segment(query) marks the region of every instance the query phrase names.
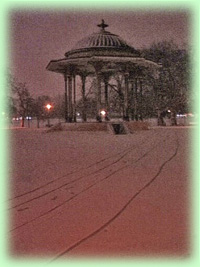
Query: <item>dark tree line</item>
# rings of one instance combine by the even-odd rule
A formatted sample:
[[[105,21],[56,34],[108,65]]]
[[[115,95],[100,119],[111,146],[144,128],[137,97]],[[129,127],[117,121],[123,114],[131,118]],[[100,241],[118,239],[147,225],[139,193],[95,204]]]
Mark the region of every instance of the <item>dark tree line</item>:
[[[161,64],[160,72],[158,79],[148,79],[144,80],[148,83],[149,82],[152,87],[152,103],[154,107],[157,111],[159,116],[161,114],[166,110],[170,110],[171,120],[172,125],[176,125],[176,117],[177,113],[183,113],[187,112],[191,107],[190,99],[191,95],[190,84],[190,65],[188,51],[179,49],[173,42],[162,42],[157,44],[153,44],[150,49],[147,49],[143,51],[144,56],[148,59]]]
[[[143,118],[158,117],[158,124],[160,125],[164,124],[163,117],[168,115],[171,119],[171,124],[176,126],[176,115],[179,113],[185,113],[191,110],[190,70],[190,64],[188,51],[179,49],[173,42],[159,42],[161,43],[154,44],[148,49],[143,49],[141,52],[143,57],[159,64],[160,65],[159,72],[157,74],[149,68],[142,68],[137,70],[134,74],[134,78],[130,81],[129,90],[129,117],[133,120],[142,120]],[[123,114],[124,88],[124,83],[123,76],[116,75],[114,84],[110,83],[110,87],[113,91],[111,101],[110,99],[111,107],[115,110],[120,110]]]

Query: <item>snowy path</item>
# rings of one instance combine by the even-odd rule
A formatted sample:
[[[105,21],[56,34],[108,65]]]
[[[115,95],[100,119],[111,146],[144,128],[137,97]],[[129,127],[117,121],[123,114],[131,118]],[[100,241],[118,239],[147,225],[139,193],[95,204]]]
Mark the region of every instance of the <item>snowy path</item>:
[[[140,132],[130,135],[115,136],[105,133],[93,133],[67,132],[47,133],[25,129],[21,130],[12,130],[13,141],[12,145],[13,149],[12,158],[13,165],[12,176],[12,195],[10,200],[12,252],[19,255],[47,256],[51,259],[55,259],[75,255],[112,255],[116,256],[125,255],[181,255],[188,252],[188,177],[186,165],[188,154],[188,137],[189,129],[179,128],[156,128],[151,130]]]

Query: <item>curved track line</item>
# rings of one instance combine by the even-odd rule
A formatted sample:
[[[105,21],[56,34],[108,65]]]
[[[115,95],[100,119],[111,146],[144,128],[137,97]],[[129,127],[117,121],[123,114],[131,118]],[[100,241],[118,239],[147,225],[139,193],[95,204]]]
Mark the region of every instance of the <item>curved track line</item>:
[[[32,201],[40,198],[45,196],[62,188],[67,185],[71,184],[80,180],[81,180],[87,176],[87,177],[95,174],[100,172],[105,169],[115,164],[121,160],[123,158],[129,153],[133,150],[131,150],[129,149],[126,153],[121,156],[121,157],[110,164],[108,164],[97,170],[91,173],[87,174],[84,175],[80,177],[69,182],[65,183],[60,186],[53,189],[47,192],[35,197],[23,202],[11,207],[11,208],[7,209],[9,210],[13,209],[28,203]]]
[[[179,146],[179,143],[177,139],[177,146],[175,151],[172,156],[161,165],[156,175],[131,197],[121,209],[109,220],[100,227],[91,233],[75,243],[64,251],[58,255],[53,259],[49,262],[52,262],[56,260],[72,250],[80,245],[100,232],[106,227],[110,224],[117,218],[121,215],[130,204],[139,194],[153,183],[160,174],[165,165],[173,159],[177,154]]]
[[[134,146],[130,147],[132,148],[125,149],[121,151],[120,152],[113,155],[111,155],[96,162],[95,162],[92,164],[83,168],[73,171],[56,178],[56,179],[53,180],[34,189],[18,195],[14,197],[7,200],[8,201],[10,201],[16,199],[34,192],[40,190],[40,189],[45,187],[48,186],[48,185],[58,181],[59,180],[64,178],[75,173],[80,172],[84,170],[88,169],[105,161],[109,159],[117,156],[127,151],[127,152],[136,147],[138,147],[134,145]],[[144,141],[140,144],[140,145],[144,143]]]
[[[62,188],[63,187],[64,187],[80,180],[81,180],[87,176],[87,177],[100,172],[101,171],[117,163],[118,162],[128,154],[131,153],[134,148],[136,148],[145,143],[146,139],[145,141],[141,142],[141,144],[132,146],[132,147],[121,152],[103,159],[103,160],[98,161],[98,162],[86,167],[86,168],[81,169],[81,170],[85,169],[87,169],[92,166],[96,165],[108,159],[108,158],[112,158],[124,153],[123,155],[113,162],[106,165],[91,173],[83,175],[78,178],[63,184],[62,185],[57,187],[38,196],[32,198],[28,200],[11,207],[7,210],[10,210],[18,207],[31,202],[45,196]],[[31,191],[29,191],[29,193],[40,189],[62,178],[67,177],[67,175],[65,175],[61,177],[56,179],[55,180],[48,183]],[[80,170],[78,170],[67,174],[69,175],[73,174],[80,171]],[[28,192],[21,195],[19,196],[23,196],[28,194]],[[142,155],[145,156],[146,154]],[[12,201],[14,199],[13,197]],[[147,153],[149,153],[148,151]]]
[[[9,232],[13,232],[13,231],[18,229],[26,225],[27,225],[32,222],[38,220],[38,219],[43,217],[47,215],[53,211],[54,211],[64,205],[68,202],[69,202],[73,199],[77,197],[81,194],[85,192],[99,183],[107,179],[116,173],[124,169],[131,165],[129,164],[127,164],[123,166],[114,171],[108,175],[104,177],[95,183],[85,188],[85,189],[78,193],[74,195],[68,199],[51,209],[47,211],[39,216],[34,218],[33,219],[18,226],[10,230]],[[155,146],[146,152],[133,163],[131,164],[135,164],[136,163],[143,158],[149,153],[157,146],[155,144]]]

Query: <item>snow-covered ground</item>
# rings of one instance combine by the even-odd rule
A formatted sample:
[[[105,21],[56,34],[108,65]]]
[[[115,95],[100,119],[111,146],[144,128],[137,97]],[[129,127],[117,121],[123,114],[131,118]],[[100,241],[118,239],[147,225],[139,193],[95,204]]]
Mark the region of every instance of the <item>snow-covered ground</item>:
[[[174,255],[183,256],[189,253],[189,210],[189,178],[188,169],[189,147],[188,138],[190,129],[185,127],[156,127],[149,130],[136,132],[132,134],[122,135],[113,135],[106,132],[83,132],[69,131],[47,132],[42,129],[10,129],[11,140],[10,201],[10,235],[11,253],[20,257],[29,256],[42,257],[47,255],[47,260],[73,256],[132,256],[170,256]]]

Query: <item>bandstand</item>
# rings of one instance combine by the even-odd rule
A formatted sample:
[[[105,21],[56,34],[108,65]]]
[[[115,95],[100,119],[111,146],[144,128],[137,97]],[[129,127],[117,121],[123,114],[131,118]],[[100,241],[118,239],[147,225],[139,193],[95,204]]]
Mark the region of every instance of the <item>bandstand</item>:
[[[130,88],[134,86],[134,77],[140,73],[141,76],[143,70],[147,68],[156,73],[159,67],[159,65],[140,56],[140,52],[129,45],[121,38],[117,35],[105,30],[109,26],[102,20],[101,24],[96,25],[100,28],[100,31],[92,34],[84,38],[77,43],[72,50],[65,53],[65,58],[57,60],[51,60],[47,66],[47,70],[63,74],[65,85],[65,118],[66,122],[76,122],[76,94],[79,89],[81,92],[83,105],[82,112],[82,117],[83,121],[87,121],[86,92],[86,78],[89,77],[96,79],[96,85],[93,89],[95,94],[96,104],[96,120],[101,123],[101,111],[103,107],[109,114],[109,82],[116,73],[118,73],[124,77],[124,99],[123,103],[124,107],[124,112],[123,119],[128,121],[130,117]],[[76,79],[79,75],[81,79],[81,88],[77,88]],[[104,103],[102,103],[102,87],[104,94]],[[135,99],[131,99],[132,103]]]

